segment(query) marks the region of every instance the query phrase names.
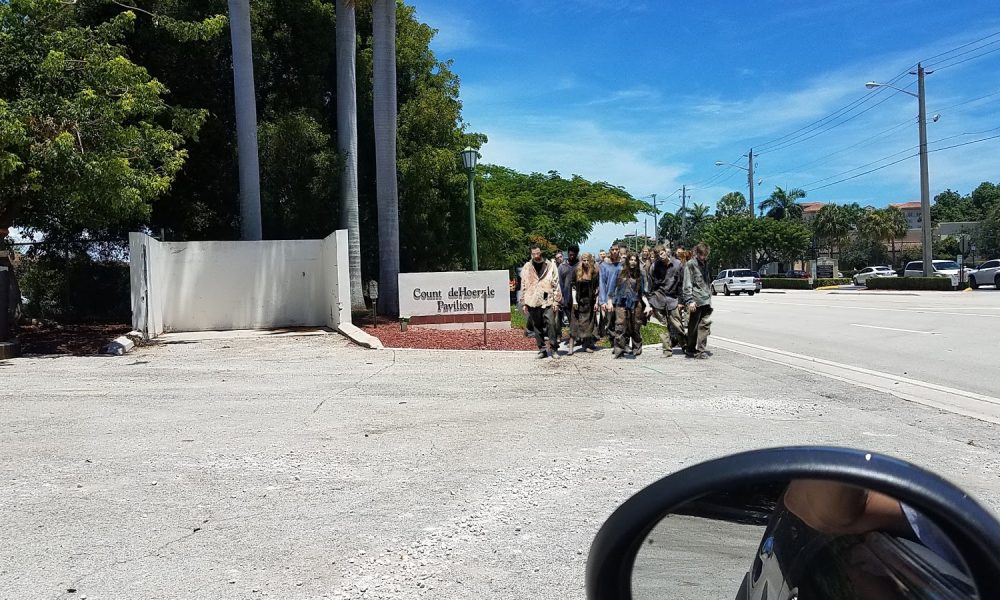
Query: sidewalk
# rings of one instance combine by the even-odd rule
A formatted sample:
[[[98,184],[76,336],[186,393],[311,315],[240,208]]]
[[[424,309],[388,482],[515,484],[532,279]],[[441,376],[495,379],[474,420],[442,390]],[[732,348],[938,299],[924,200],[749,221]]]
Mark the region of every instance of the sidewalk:
[[[836,381],[720,350],[707,362],[644,353],[639,359],[613,361],[607,351],[543,362],[521,352],[370,351],[330,335],[199,335],[139,349],[125,357],[31,358],[0,363],[0,373],[10,374],[0,437],[0,519],[7,527],[0,552],[0,588],[15,597],[308,598],[581,598],[587,550],[600,524],[629,494],[682,466],[745,449],[791,444],[834,444],[884,451],[934,468],[995,509],[999,504],[1000,432],[988,424],[931,410]]]

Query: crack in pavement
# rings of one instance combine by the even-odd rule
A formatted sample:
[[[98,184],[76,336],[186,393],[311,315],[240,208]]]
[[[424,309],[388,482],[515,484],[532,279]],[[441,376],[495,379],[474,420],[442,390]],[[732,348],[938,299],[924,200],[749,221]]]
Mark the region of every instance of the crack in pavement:
[[[316,414],[319,409],[332,397],[338,396],[346,391],[356,387],[380,374],[396,364],[396,351],[391,349],[392,355],[392,359],[390,363],[378,369],[372,373],[363,377],[357,381],[335,392],[330,397],[322,399],[313,410],[311,414]]]

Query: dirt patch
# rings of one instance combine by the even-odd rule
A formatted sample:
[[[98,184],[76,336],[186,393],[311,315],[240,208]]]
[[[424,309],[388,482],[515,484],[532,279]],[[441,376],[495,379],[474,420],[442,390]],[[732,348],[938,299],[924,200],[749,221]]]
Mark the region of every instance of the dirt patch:
[[[18,328],[17,336],[21,343],[22,354],[62,354],[82,356],[98,354],[113,339],[130,331],[131,327],[124,324],[68,325],[46,324],[23,325]]]
[[[380,324],[376,327],[370,324],[361,325],[361,329],[379,339],[386,348],[442,349],[536,350],[535,338],[525,337],[523,329],[495,329],[487,330],[486,345],[483,344],[483,329],[441,330],[410,325],[405,333],[401,331],[399,323]]]

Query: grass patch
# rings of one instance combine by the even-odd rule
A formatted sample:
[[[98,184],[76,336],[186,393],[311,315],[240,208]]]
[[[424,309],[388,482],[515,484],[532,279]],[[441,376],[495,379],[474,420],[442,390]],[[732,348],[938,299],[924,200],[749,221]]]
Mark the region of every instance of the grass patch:
[[[515,305],[511,305],[511,327],[514,328],[525,329],[527,324],[525,314]]]

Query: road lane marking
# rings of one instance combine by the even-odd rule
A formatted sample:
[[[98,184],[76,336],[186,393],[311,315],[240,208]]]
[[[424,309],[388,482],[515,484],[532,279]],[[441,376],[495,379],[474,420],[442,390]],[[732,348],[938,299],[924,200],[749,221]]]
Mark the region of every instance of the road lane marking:
[[[925,334],[936,335],[938,332],[912,330],[896,328],[879,326],[861,324],[853,323],[852,326],[875,329],[884,330],[903,332],[921,334]]]
[[[717,347],[747,356],[797,369],[890,394],[903,399],[942,410],[975,418],[1000,425],[1000,399],[976,393],[836,362],[712,335],[711,339]]]
[[[766,304],[810,307],[817,308],[831,308],[847,310],[867,310],[893,312],[916,313],[922,313],[940,315],[963,316],[971,316],[1000,318],[1000,311],[996,314],[973,313],[947,312],[941,311],[931,307],[916,307],[912,309],[857,306],[844,304],[842,305],[828,304],[798,303],[771,301]],[[969,307],[964,310],[1000,310],[989,307]]]

